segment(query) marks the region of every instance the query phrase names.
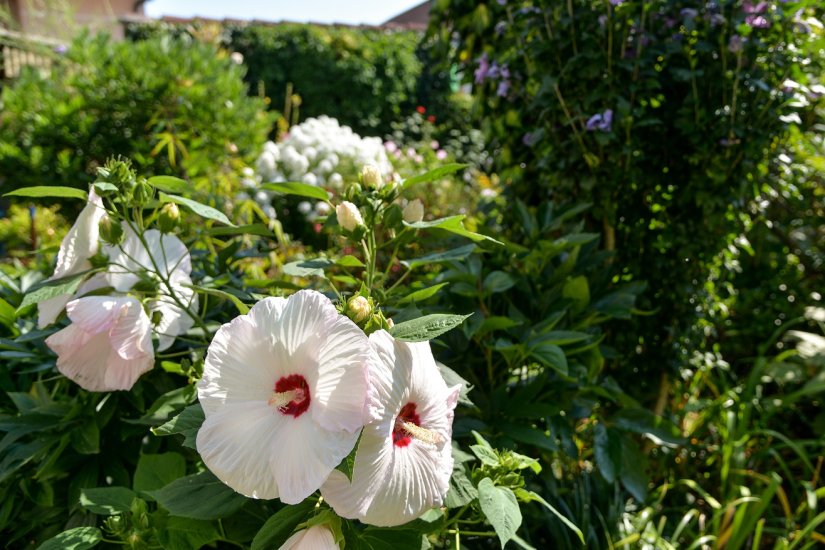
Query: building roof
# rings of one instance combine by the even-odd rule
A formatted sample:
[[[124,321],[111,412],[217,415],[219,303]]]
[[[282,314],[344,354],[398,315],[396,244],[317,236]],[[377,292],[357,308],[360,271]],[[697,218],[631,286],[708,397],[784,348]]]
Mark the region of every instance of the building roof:
[[[429,18],[430,10],[434,0],[427,0],[407,10],[383,23],[380,27],[387,27],[394,28],[398,27],[419,30],[426,30],[429,23]]]

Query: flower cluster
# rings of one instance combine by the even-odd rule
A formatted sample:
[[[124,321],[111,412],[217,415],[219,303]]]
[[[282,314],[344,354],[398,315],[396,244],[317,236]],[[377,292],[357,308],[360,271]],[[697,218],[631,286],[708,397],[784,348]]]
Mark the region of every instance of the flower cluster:
[[[265,298],[243,315],[222,326],[209,346],[198,393],[206,418],[197,436],[197,448],[207,466],[218,478],[238,492],[254,498],[276,498],[293,505],[319,490],[338,515],[381,526],[400,525],[441,504],[447,490],[453,462],[451,451],[452,418],[460,386],[448,388],[436,366],[428,343],[411,344],[395,340],[383,329],[368,336],[349,318],[339,313],[330,300],[317,291],[302,290],[288,298]],[[358,442],[351,478],[335,469],[353,450]]]
[[[491,62],[486,52],[484,53],[476,60],[477,66],[474,72],[474,80],[477,85],[481,85],[487,80],[497,80],[496,95],[500,97],[507,97],[510,87],[510,72],[507,64],[499,64],[495,61]]]
[[[87,204],[62,242],[52,280],[80,276],[79,286],[75,292],[59,294],[38,303],[38,325],[43,328],[55,322],[64,308],[71,323],[46,339],[46,344],[58,355],[57,366],[60,372],[89,391],[129,390],[141,375],[154,366],[153,335],[158,339],[158,351],[168,350],[176,337],[193,327],[192,312],[198,308],[197,296],[192,289],[190,256],[184,244],[176,237],[153,229],[141,233],[124,220],[120,225],[112,222],[101,198],[92,186]],[[105,264],[105,269],[93,269],[93,260],[96,265]],[[110,244],[100,244],[106,238]]]

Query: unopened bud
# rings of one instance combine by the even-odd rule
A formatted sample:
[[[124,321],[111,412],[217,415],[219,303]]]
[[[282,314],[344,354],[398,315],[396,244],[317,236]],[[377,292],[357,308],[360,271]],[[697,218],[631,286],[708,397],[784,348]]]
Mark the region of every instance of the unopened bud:
[[[339,225],[348,231],[354,231],[358,226],[363,225],[364,221],[357,207],[352,203],[347,200],[336,206],[336,213]]]
[[[116,245],[123,241],[124,233],[123,229],[119,223],[113,222],[109,216],[104,216],[99,223],[99,233],[100,237],[103,241],[112,245]]]
[[[422,221],[424,216],[424,206],[420,199],[415,199],[407,203],[403,210],[403,218],[406,223],[416,223]]]
[[[355,296],[350,299],[347,305],[347,315],[356,323],[360,323],[366,320],[370,316],[372,309],[367,298],[360,296]]]
[[[145,205],[153,198],[154,190],[152,186],[145,180],[140,180],[135,186],[132,193],[132,197],[135,204],[139,206]]]
[[[371,165],[365,165],[361,171],[361,180],[365,187],[378,189],[382,187],[384,182],[378,167]]]
[[[180,219],[180,212],[176,203],[167,203],[160,211],[158,219],[158,225],[161,231],[165,233],[172,232],[177,226]]]

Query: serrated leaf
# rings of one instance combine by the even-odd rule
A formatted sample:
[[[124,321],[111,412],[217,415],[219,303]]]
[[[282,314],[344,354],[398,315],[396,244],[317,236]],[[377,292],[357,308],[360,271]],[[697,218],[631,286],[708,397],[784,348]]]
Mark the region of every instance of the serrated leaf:
[[[410,269],[421,266],[461,260],[466,258],[475,251],[476,245],[471,244],[441,252],[426,255],[422,257],[400,262]]]
[[[495,531],[500,541],[502,548],[514,536],[522,521],[522,516],[514,493],[508,488],[495,486],[491,478],[484,478],[478,483],[479,503],[480,507]]]
[[[196,214],[204,218],[215,220],[230,226],[235,226],[224,213],[212,207],[190,199],[177,195],[173,195],[161,192],[159,197],[160,201],[164,203],[172,202],[186,207]]]
[[[175,434],[181,434],[185,436],[183,446],[195,449],[195,442],[198,430],[205,420],[205,416],[201,405],[198,403],[185,408],[182,412],[167,422],[151,430],[155,435],[164,436]]]
[[[182,455],[172,452],[159,454],[147,454],[140,457],[134,474],[133,487],[135,491],[150,491],[160,489],[172,482],[178,478],[184,476],[186,469],[186,462]]]
[[[86,526],[87,527],[78,527],[67,530],[43,542],[36,550],[86,550],[95,546],[102,541],[102,533],[99,528]]]
[[[148,178],[148,183],[161,191],[169,193],[182,193],[187,191],[192,186],[183,179],[172,176],[160,175]]]
[[[129,511],[133,499],[138,495],[126,487],[101,487],[99,488],[87,488],[82,490],[79,501],[82,506],[93,513],[101,515],[114,515]]]
[[[284,194],[316,199],[325,202],[329,203],[329,194],[322,188],[299,182],[274,182],[260,185],[260,189],[278,192]]]
[[[484,464],[488,466],[495,467],[499,466],[499,458],[495,451],[488,447],[481,445],[471,445],[470,448],[474,455]]]
[[[82,189],[60,186],[34,186],[32,187],[27,187],[14,190],[3,195],[5,197],[17,197],[40,198],[48,197],[57,198],[73,198],[77,199],[88,200],[88,193]]]
[[[449,482],[449,489],[444,501],[444,505],[448,508],[458,508],[467,505],[478,497],[478,491],[467,476],[464,470],[464,467],[459,464],[455,464],[453,472]]]
[[[229,516],[242,507],[247,502],[247,498],[235,492],[219,480],[211,472],[205,471],[178,479],[158,490],[148,492],[156,501],[173,515],[192,519],[211,520]]]
[[[398,301],[398,304],[403,304],[413,302],[423,301],[435,295],[440,289],[449,284],[445,282],[446,283],[441,283],[422,289],[413,292],[405,296]]]
[[[415,185],[419,184],[432,182],[445,176],[463,169],[467,167],[467,164],[451,163],[434,169],[422,174],[405,179],[401,184],[403,189],[407,189]]]
[[[314,502],[307,500],[297,505],[287,505],[281,509],[267,520],[256,534],[251,545],[251,550],[265,550],[275,548],[279,548],[291,535],[297,525],[303,522],[314,507]]]
[[[390,330],[390,334],[396,339],[409,342],[418,342],[427,341],[437,337],[458,326],[471,315],[432,314],[415,319],[397,324]]]

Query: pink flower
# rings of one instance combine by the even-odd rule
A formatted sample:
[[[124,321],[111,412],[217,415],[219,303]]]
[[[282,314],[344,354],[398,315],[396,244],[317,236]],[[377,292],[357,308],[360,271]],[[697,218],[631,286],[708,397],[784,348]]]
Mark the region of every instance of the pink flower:
[[[335,541],[332,531],[325,525],[316,525],[305,529],[298,531],[285,541],[279,550],[338,550],[340,547]]]
[[[430,508],[441,505],[448,490],[453,464],[451,441],[454,410],[458,399],[460,386],[448,388],[437,367],[427,342],[407,343],[395,340],[384,330],[371,334],[370,341],[378,360],[371,364],[370,377],[372,406],[379,417],[363,429],[355,458],[351,483],[341,471],[333,471],[321,489],[322,494],[338,515],[378,526],[393,526],[409,522]]]
[[[151,338],[151,322],[139,301],[132,297],[87,296],[72,301],[65,307],[72,324],[47,338],[45,343],[58,355],[57,367],[60,372],[88,391],[100,391],[129,390],[142,374],[152,369],[154,360]]]

